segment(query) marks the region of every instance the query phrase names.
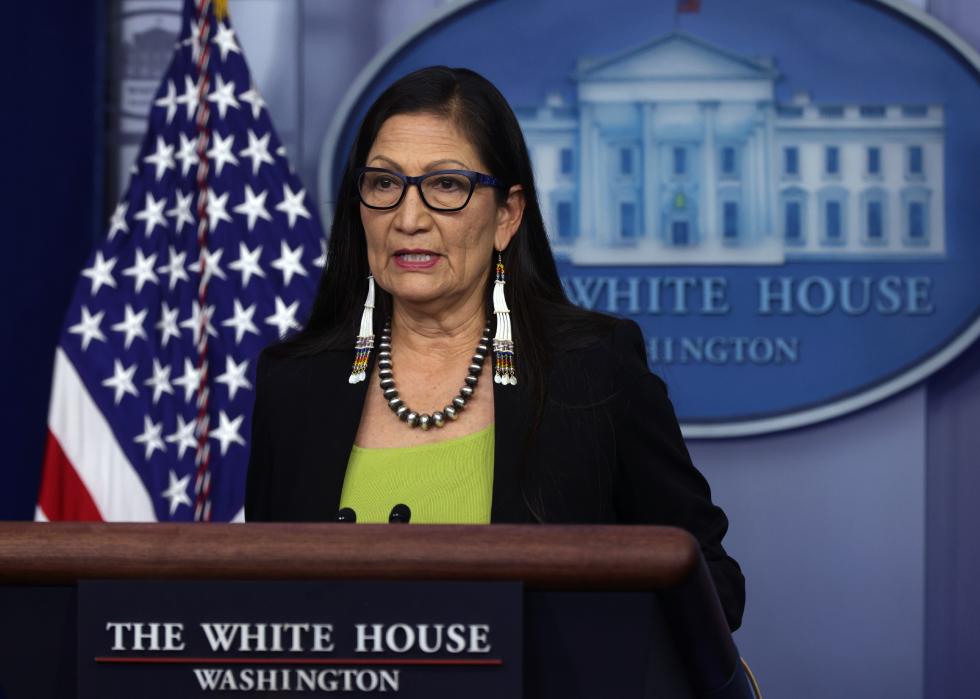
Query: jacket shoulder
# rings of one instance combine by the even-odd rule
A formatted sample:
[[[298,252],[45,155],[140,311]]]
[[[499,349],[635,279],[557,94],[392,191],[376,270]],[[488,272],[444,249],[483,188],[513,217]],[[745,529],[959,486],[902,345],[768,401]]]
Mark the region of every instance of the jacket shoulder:
[[[613,397],[641,377],[651,374],[647,361],[646,346],[642,331],[636,322],[628,319],[609,318],[609,322],[598,326],[591,324],[578,333],[578,341],[572,348],[555,352],[552,370],[551,389],[559,394],[563,399],[577,395],[586,402],[599,401]]]
[[[257,393],[268,396],[299,395],[307,391],[323,377],[333,377],[344,372],[345,364],[348,372],[354,352],[324,351],[313,354],[284,354],[276,345],[263,349],[259,356],[256,369]]]

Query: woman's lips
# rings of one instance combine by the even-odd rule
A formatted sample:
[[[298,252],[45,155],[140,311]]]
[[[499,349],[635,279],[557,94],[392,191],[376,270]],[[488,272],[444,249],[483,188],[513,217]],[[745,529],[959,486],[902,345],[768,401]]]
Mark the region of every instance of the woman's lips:
[[[431,268],[439,262],[440,255],[428,250],[400,250],[394,254],[394,261],[397,266],[404,269],[418,270]]]

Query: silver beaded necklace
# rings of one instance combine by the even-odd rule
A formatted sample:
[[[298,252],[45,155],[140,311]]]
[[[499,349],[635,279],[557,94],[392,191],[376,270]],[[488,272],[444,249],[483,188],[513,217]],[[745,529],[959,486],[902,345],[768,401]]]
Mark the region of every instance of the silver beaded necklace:
[[[433,426],[441,428],[448,420],[456,420],[468,401],[473,395],[489,349],[490,326],[486,326],[470,364],[463,385],[456,396],[440,411],[436,411],[431,414],[417,412],[408,407],[400,397],[393,376],[391,353],[391,324],[389,319],[385,325],[378,346],[378,361],[380,386],[389,406],[399,419],[405,422],[411,427],[426,430]]]

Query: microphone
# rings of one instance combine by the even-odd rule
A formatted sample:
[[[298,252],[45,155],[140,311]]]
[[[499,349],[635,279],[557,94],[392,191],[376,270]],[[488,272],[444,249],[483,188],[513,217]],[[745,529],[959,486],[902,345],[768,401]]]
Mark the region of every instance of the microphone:
[[[411,510],[407,505],[400,503],[393,507],[389,516],[389,523],[409,523],[411,515]]]
[[[352,523],[356,523],[356,513],[351,507],[345,507],[340,509],[336,516],[336,522]]]

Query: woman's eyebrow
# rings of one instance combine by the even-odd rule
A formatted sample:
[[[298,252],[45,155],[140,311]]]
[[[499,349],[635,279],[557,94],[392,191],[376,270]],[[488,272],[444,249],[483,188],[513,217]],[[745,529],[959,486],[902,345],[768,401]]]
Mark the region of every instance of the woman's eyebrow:
[[[390,166],[393,170],[401,171],[401,166],[396,162],[385,156],[381,155],[376,155],[367,162],[372,163],[376,161],[382,161]]]
[[[466,168],[466,166],[463,162],[453,159],[444,159],[440,160],[431,162],[426,165],[426,170],[430,171],[439,167],[447,165],[457,165],[462,168]]]
[[[455,165],[464,169],[467,167],[464,162],[453,159],[440,159],[442,160],[433,161],[427,164],[423,169],[427,172],[446,165]],[[400,164],[384,155],[376,155],[370,159],[369,163],[373,163],[376,161],[381,161],[389,166],[390,168],[399,172],[404,172]]]

